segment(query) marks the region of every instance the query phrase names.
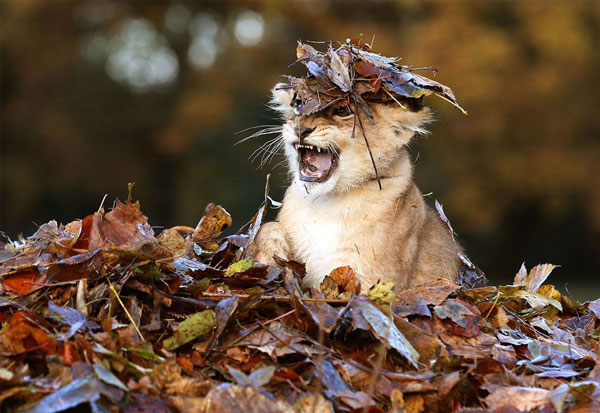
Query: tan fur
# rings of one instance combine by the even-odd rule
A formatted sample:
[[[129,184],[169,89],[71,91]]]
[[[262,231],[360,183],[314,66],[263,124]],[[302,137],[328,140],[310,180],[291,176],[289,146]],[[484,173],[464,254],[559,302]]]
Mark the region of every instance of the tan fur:
[[[406,146],[416,132],[423,132],[422,125],[430,119],[429,109],[424,108],[417,112],[408,111],[395,104],[369,104],[374,120],[369,120],[361,110],[360,117],[376,163],[382,186],[380,191],[359,123],[352,139],[353,116],[343,117],[335,116],[330,109],[308,117],[295,116],[291,106],[292,92],[277,85],[274,90],[273,106],[285,116],[282,137],[292,179],[276,221],[262,225],[249,254],[261,262],[273,264],[275,255],[305,263],[307,272],[303,282],[304,286],[318,288],[323,278],[336,267],[350,265],[360,277],[363,292],[378,281],[394,281],[400,290],[440,277],[456,279],[460,248],[434,210],[427,206],[420,192],[413,182],[413,172]],[[299,141],[293,126],[316,128],[302,142],[323,148],[333,146],[340,154],[337,167],[325,183],[299,181],[297,150],[292,146]]]

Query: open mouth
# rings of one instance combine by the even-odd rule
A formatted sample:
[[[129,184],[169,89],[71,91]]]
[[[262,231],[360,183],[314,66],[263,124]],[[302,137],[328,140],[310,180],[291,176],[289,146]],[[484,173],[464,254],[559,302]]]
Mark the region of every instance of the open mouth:
[[[311,145],[301,144],[294,145],[298,151],[299,167],[300,180],[308,182],[323,182],[327,180],[336,166],[338,157],[334,153],[327,149],[316,147]]]

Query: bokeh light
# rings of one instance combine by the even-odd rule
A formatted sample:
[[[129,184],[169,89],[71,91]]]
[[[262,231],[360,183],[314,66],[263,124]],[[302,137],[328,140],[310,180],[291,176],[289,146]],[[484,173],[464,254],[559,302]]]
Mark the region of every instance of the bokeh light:
[[[264,32],[264,20],[260,14],[254,11],[247,10],[240,13],[236,19],[234,31],[236,39],[241,45],[249,47],[257,45],[262,39]]]
[[[109,41],[109,48],[106,69],[110,77],[119,82],[130,85],[133,90],[141,92],[153,88],[167,85],[175,80],[178,74],[179,66],[176,56],[170,48],[163,35],[157,32],[152,23],[145,19],[139,18],[126,20],[120,29]]]

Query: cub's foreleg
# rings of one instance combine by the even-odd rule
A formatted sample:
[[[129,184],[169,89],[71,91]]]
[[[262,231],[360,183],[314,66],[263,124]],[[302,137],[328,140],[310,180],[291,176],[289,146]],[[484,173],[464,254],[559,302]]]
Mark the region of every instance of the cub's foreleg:
[[[290,247],[286,237],[286,233],[282,225],[278,222],[270,222],[262,225],[253,243],[249,246],[248,255],[260,263],[271,265],[277,265],[274,258],[275,256],[287,260],[291,259],[290,254]]]

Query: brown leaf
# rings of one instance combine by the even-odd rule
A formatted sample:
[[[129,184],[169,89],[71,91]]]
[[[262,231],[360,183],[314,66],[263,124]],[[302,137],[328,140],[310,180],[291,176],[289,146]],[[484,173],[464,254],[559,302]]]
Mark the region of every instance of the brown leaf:
[[[115,208],[105,215],[101,212],[98,212],[93,215],[89,238],[88,248],[90,251],[98,249],[108,249],[115,248],[119,250],[135,253],[149,253],[158,246],[154,237],[154,231],[147,222],[147,218],[141,212],[139,202],[132,203],[128,200],[124,203],[117,201]]]
[[[294,297],[293,296],[294,302],[297,307],[302,309],[305,313],[314,323],[314,324],[327,333],[331,332],[336,327],[340,321],[340,319],[336,310],[328,304],[324,302],[305,302]]]
[[[294,405],[298,409],[296,413],[311,413],[315,412],[324,413],[333,413],[334,411],[331,401],[327,400],[322,394],[310,394],[310,393],[302,396],[298,399]]]
[[[158,243],[171,253],[172,256],[182,256],[185,252],[185,239],[177,230],[173,229],[164,229],[161,233],[156,239]]]
[[[232,220],[230,214],[221,206],[211,203],[206,206],[204,215],[198,223],[192,236],[192,239],[196,242],[208,241],[217,237],[228,227],[232,224]]]
[[[350,266],[342,266],[344,267],[339,267],[331,271],[329,275],[332,279],[336,281],[342,292],[348,291],[354,294],[360,292],[360,284],[354,271]]]
[[[181,411],[197,411],[203,413],[221,412],[234,413],[287,413],[294,410],[289,404],[282,400],[274,401],[251,386],[241,386],[230,384],[223,384],[209,391],[209,392],[199,405],[189,405],[183,404]]]
[[[449,279],[439,278],[432,282],[420,285],[408,290],[398,293],[398,300],[401,302],[409,302],[411,297],[418,295],[424,299],[427,304],[438,305],[442,303],[446,298],[457,290],[459,286]]]
[[[405,413],[421,413],[425,411],[425,402],[423,396],[418,394],[413,395],[407,395],[405,398]]]
[[[440,357],[448,357],[448,353],[443,343],[439,340],[437,336],[427,333],[412,323],[411,323],[400,317],[395,317],[395,323],[398,328],[420,355],[419,359],[421,363],[429,364],[430,361]]]
[[[231,318],[238,309],[239,301],[239,297],[236,295],[219,302],[215,308],[215,315],[216,319],[214,332],[205,351],[206,353],[210,353],[213,346],[217,341],[227,326],[230,322]]]
[[[455,334],[467,337],[476,337],[479,333],[479,315],[469,305],[458,300],[448,299],[443,305],[437,306],[434,309],[437,316],[443,320],[447,320],[451,323],[447,328]]]
[[[544,406],[545,404],[550,402],[550,391],[544,389],[529,387],[519,387],[521,386],[508,387],[488,384],[484,386],[490,393],[484,400],[488,407],[493,410],[504,408],[511,408],[520,411],[530,411],[538,407]]]
[[[405,317],[413,315],[419,315],[427,317],[431,317],[431,313],[425,300],[411,289],[400,292],[398,295],[393,308],[394,313],[402,317]]]
[[[47,277],[49,281],[56,282],[67,282],[74,281],[86,278],[95,268],[96,258],[101,249],[97,249],[93,250],[51,263],[47,271]]]
[[[375,77],[378,79],[386,79],[384,80],[390,79],[392,75],[389,71],[382,69],[366,61],[361,60],[355,63],[354,68],[356,72],[363,76],[368,77]]]

